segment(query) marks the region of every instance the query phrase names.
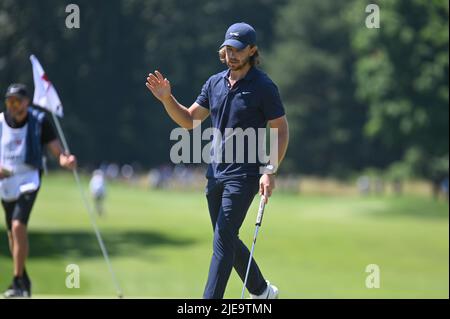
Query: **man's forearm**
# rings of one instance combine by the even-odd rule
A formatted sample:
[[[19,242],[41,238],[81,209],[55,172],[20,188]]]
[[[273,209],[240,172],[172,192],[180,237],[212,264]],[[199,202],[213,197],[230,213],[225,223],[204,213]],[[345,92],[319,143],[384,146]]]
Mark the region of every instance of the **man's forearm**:
[[[52,155],[59,161],[60,166],[68,169],[72,169],[76,168],[77,162],[76,157],[66,152],[61,145],[61,144],[58,139],[56,139],[47,144],[47,146]]]
[[[64,152],[63,148],[62,148],[61,144],[58,139],[56,139],[54,140],[48,144],[48,148],[53,156],[57,159],[59,160],[60,155]]]
[[[284,158],[286,154],[289,142],[289,131],[287,127],[282,129],[278,129],[278,159],[277,168],[279,167]]]
[[[277,154],[271,155],[271,161],[270,159],[271,164],[275,166],[275,169],[277,169],[283,160],[285,156],[287,149],[289,141],[289,127],[286,115],[270,121],[269,120],[269,125],[271,129],[276,129],[276,136],[277,150]],[[271,146],[272,148],[272,141]],[[271,134],[272,136],[272,131]]]
[[[289,129],[286,128],[281,131],[282,132],[278,131],[278,165],[279,167],[282,161],[283,161],[287,151],[287,148],[289,144]]]
[[[191,115],[188,109],[177,101],[172,94],[170,97],[162,101],[166,111],[172,119],[174,121],[180,126],[187,129],[192,129],[193,123]]]

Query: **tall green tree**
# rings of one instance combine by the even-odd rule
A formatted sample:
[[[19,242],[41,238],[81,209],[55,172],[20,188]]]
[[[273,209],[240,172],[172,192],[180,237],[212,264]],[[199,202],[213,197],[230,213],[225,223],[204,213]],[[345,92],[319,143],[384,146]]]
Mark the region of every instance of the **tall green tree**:
[[[365,27],[363,14],[365,3],[357,0],[349,12],[349,19],[352,23],[352,47],[356,56],[354,72],[357,83],[357,99],[369,106],[369,117],[365,130],[368,136],[380,138],[389,151],[401,150],[405,161],[413,167],[416,174],[431,178],[448,173],[449,118],[449,1],[403,0],[390,1],[377,1],[380,9],[381,19],[380,29],[369,29]]]
[[[369,165],[377,166],[384,165],[396,157],[395,151],[389,154],[380,151],[379,141],[366,141],[363,130],[366,120],[367,107],[354,99],[355,85],[353,78],[354,57],[350,43],[350,31],[345,16],[351,2],[328,0],[315,1],[311,0],[298,1],[292,0],[280,9],[276,27],[276,43],[268,60],[268,70],[278,84],[286,106],[291,126],[291,143],[286,162],[291,168],[305,173],[345,175],[350,170],[357,170]]]
[[[138,162],[146,168],[169,161],[169,151],[172,143],[169,139],[170,131],[175,125],[166,115],[161,106],[147,90],[144,84],[147,73],[159,68],[171,81],[175,94],[186,106],[191,104],[210,75],[225,68],[219,61],[217,51],[227,27],[234,22],[247,21],[257,28],[260,41],[269,47],[272,39],[272,23],[276,7],[284,1],[266,0],[238,1],[180,0],[140,0],[76,1],[81,13],[81,29],[67,29],[65,23],[66,16],[65,7],[74,1],[49,0],[31,1],[1,0],[0,5],[0,91],[4,92],[10,82],[24,82],[32,88],[32,76],[29,55],[33,52],[41,61],[61,96],[65,109],[64,127],[73,150],[78,154],[82,164],[97,164],[104,160],[122,163]]]

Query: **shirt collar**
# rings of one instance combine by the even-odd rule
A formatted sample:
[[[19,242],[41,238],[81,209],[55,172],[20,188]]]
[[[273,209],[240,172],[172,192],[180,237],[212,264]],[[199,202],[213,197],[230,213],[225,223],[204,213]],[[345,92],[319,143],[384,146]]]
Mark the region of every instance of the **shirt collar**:
[[[248,71],[246,75],[239,81],[243,80],[244,81],[250,81],[255,77],[256,69],[253,65]],[[229,68],[226,72],[224,72],[223,78],[227,80],[231,71]]]

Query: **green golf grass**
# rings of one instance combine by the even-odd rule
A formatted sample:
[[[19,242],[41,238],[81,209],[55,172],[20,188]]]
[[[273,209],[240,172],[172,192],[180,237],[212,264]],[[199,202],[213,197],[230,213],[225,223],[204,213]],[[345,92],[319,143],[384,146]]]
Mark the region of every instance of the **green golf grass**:
[[[266,213],[255,250],[255,257],[267,279],[280,287],[280,298],[449,298],[449,237],[448,204],[423,197],[322,197],[275,193],[266,208]],[[159,190],[147,190],[118,183],[109,185],[106,205],[107,215],[97,220],[125,297],[154,298],[201,298],[208,270],[212,244],[212,230],[203,193]],[[76,185],[70,175],[46,175],[30,221],[30,255],[27,267],[33,282],[33,294],[42,297],[115,297],[115,290]],[[4,222],[0,222],[0,288],[10,284],[12,267],[5,232]],[[256,199],[241,230],[241,237],[250,247],[254,229],[257,206]],[[77,264],[80,268],[81,286],[77,289],[68,289],[65,285],[67,264]],[[381,287],[377,289],[366,289],[366,267],[370,264],[377,264],[380,268]],[[225,298],[239,298],[242,284],[234,271],[227,287]]]

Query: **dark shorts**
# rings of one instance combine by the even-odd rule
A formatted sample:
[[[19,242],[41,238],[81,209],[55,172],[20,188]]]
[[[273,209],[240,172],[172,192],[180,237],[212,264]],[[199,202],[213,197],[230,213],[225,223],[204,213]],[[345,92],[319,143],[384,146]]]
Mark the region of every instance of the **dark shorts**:
[[[39,189],[36,191],[21,195],[18,199],[14,201],[8,202],[2,200],[2,205],[5,211],[6,223],[8,230],[11,230],[13,221],[16,220],[20,221],[22,224],[27,225],[31,212],[39,191]]]

